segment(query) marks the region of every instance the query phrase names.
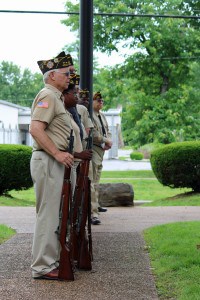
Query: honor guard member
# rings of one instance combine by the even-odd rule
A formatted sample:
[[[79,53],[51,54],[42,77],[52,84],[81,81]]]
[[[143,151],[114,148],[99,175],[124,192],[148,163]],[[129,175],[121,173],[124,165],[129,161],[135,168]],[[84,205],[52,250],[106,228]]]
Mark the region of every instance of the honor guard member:
[[[99,184],[102,170],[103,166],[102,164],[105,151],[110,149],[112,146],[111,134],[109,130],[108,124],[105,116],[101,110],[103,107],[104,100],[103,100],[100,92],[96,92],[93,97],[93,122],[94,126],[93,135],[93,154],[92,158],[93,174],[93,180],[95,191],[95,198],[92,203],[95,203],[95,207],[93,209],[93,213],[92,224],[97,225],[101,223],[98,216],[98,213],[107,211],[107,209],[100,207],[98,199],[99,199]]]
[[[72,120],[72,125],[76,138],[76,143],[74,146],[74,163],[71,170],[72,195],[74,193],[76,182],[76,177],[77,168],[81,160],[91,160],[92,156],[92,150],[87,150],[83,148],[83,141],[86,139],[87,135],[85,132],[83,124],[81,123],[81,119],[77,110],[77,105],[78,99],[76,86],[77,82],[77,75],[73,73],[74,74],[70,74],[70,80],[69,85],[67,89],[63,91],[65,108],[67,109],[67,110],[71,115]]]
[[[79,91],[79,104],[77,104],[77,109],[81,118],[83,124],[86,129],[87,134],[88,134],[91,128],[94,128],[93,122],[92,122],[88,111],[89,105],[89,91],[86,89]],[[93,177],[93,171],[92,162],[91,160],[89,171],[89,176],[91,183],[90,185],[91,189],[91,224],[95,225],[99,225],[101,222],[99,219],[99,210],[102,211],[106,211],[106,209],[99,206],[97,202],[96,194],[94,186]]]
[[[79,90],[79,94],[78,95],[79,97],[77,106],[77,110],[81,118],[81,122],[82,122],[87,133],[88,135],[90,130],[90,129],[94,127],[93,123],[90,117],[88,109],[89,107],[89,91],[86,89],[82,90]],[[87,99],[86,101],[84,100]]]
[[[37,95],[32,105],[30,132],[34,140],[30,168],[36,196],[36,222],[32,250],[32,262],[31,266],[33,279],[49,279],[58,280],[58,271],[60,252],[60,244],[56,233],[59,223],[59,212],[64,173],[65,167],[71,167],[73,163],[73,156],[67,150],[70,134],[72,127],[70,114],[65,110],[62,92],[69,86],[69,69],[73,64],[71,56],[61,52],[57,57],[47,60],[42,60],[37,62],[42,73],[43,73],[44,87]]]

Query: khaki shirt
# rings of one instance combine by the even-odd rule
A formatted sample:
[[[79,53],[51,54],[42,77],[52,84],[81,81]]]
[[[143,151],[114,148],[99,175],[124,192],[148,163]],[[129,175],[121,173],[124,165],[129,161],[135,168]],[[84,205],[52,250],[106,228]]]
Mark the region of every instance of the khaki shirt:
[[[79,116],[80,114],[82,124],[83,124],[85,128],[93,128],[94,126],[91,119],[88,111],[86,107],[82,105],[77,104],[76,106]]]
[[[31,119],[34,121],[39,121],[47,123],[47,127],[46,127],[45,131],[49,137],[54,143],[58,149],[62,150],[66,150],[69,143],[69,138],[72,128],[70,112],[66,112],[62,99],[62,93],[57,89],[49,84],[45,84],[45,87],[39,92],[34,101],[32,105],[31,114]],[[42,148],[34,140],[33,146],[33,150],[39,150]]]
[[[87,133],[85,129],[86,128],[93,128],[94,126],[89,114],[89,113],[86,107],[82,105],[77,104],[76,107],[79,115],[81,119],[81,122],[83,130],[83,139],[82,143],[83,145],[83,149],[86,149],[87,139]]]
[[[71,119],[74,135],[74,152],[78,152],[79,153],[83,151],[83,148],[80,135],[80,131],[79,127],[73,119],[72,115],[71,118]],[[75,158],[74,160],[76,161],[80,161],[80,159]]]

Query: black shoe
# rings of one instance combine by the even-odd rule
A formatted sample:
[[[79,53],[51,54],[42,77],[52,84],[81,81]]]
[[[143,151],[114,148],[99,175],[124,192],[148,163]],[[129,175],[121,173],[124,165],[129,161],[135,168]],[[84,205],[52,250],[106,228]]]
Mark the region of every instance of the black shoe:
[[[98,217],[92,217],[91,220],[91,224],[93,225],[97,225],[101,224],[101,222]]]
[[[98,212],[106,212],[107,210],[107,209],[102,207],[98,207]]]

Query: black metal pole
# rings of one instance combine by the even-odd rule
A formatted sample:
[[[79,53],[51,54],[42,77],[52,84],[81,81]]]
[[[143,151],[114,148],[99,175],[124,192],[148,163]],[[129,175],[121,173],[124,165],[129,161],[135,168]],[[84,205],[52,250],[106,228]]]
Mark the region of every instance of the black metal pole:
[[[90,102],[89,109],[90,115],[92,118],[92,114],[93,82],[93,0],[80,0],[80,88],[83,89],[87,88],[89,90],[90,94]]]

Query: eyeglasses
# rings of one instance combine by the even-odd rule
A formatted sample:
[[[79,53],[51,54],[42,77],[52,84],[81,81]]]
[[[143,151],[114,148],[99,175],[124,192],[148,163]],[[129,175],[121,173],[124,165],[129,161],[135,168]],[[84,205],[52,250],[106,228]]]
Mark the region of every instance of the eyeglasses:
[[[67,94],[75,96],[73,97],[78,97],[77,93],[75,92],[70,93],[70,92],[65,93]]]
[[[104,100],[100,99],[97,99],[97,102],[101,103],[99,102],[104,103]]]
[[[70,72],[66,72],[54,71],[57,73],[63,74],[67,77],[71,76],[70,75]]]

